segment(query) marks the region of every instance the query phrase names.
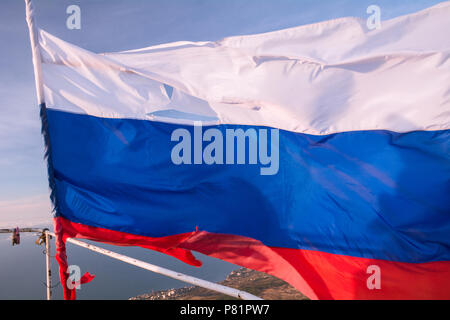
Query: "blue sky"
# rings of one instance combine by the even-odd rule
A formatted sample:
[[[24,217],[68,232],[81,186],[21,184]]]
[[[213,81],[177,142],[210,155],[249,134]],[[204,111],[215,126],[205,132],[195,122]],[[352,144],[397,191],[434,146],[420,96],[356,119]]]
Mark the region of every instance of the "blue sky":
[[[348,16],[367,18],[366,7],[374,4],[380,6],[382,20],[418,11],[443,1],[436,0],[264,0],[34,0],[38,26],[59,37],[94,52],[106,52],[133,49],[163,43],[182,40],[198,41],[203,40],[217,40],[227,36],[259,33]],[[23,226],[44,223],[51,219],[45,163],[43,159],[43,143],[40,133],[39,113],[36,103],[33,72],[27,27],[25,22],[24,0],[1,0],[0,5],[0,98],[0,227],[17,225]],[[67,30],[66,25],[66,9],[71,3],[81,7],[81,30]]]

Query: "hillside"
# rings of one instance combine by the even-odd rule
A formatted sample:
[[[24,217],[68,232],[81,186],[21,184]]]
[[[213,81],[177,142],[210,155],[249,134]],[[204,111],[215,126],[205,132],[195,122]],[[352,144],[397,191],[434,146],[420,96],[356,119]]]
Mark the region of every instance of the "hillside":
[[[248,292],[267,300],[303,300],[307,298],[287,283],[275,277],[256,271],[242,268],[234,271],[229,274],[225,280],[219,283],[224,285]],[[131,300],[229,300],[234,298],[199,287],[185,287],[185,288],[165,290],[147,294],[140,295],[136,297],[131,298]]]

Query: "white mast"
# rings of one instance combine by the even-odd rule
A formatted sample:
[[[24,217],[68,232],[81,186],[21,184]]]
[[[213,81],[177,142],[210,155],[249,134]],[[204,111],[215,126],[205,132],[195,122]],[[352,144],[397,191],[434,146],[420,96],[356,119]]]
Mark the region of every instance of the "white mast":
[[[45,103],[43,87],[42,69],[41,64],[42,62],[39,44],[37,29],[35,25],[34,16],[34,10],[32,0],[25,0],[26,8],[26,19],[28,26],[29,31],[31,48],[32,52],[32,58],[34,71],[37,100],[39,106]],[[51,300],[51,270],[50,247],[50,237],[48,233],[45,234],[46,256],[46,278],[47,296],[47,300]]]
[[[32,58],[34,70],[35,82],[36,87],[37,99],[39,105],[45,103],[44,93],[43,88],[43,83],[41,63],[42,63],[37,30],[34,19],[34,10],[32,0],[25,0],[26,8],[26,20],[28,25],[29,31],[32,54]]]

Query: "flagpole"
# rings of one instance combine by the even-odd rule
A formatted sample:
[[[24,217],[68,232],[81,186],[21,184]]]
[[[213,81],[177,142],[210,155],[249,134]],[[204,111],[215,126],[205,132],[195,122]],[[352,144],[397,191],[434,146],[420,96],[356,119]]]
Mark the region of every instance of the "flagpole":
[[[34,70],[35,82],[37,97],[38,105],[41,105],[45,103],[44,92],[43,87],[42,68],[41,64],[42,62],[37,30],[34,19],[34,10],[32,0],[25,0],[26,8],[26,19],[28,26],[29,31],[31,48],[32,52],[32,58]]]
[[[51,260],[50,251],[51,253],[50,245],[50,241],[51,237],[48,232],[45,232],[45,242],[46,250],[45,248],[46,256],[46,278],[47,296],[47,300],[51,300],[52,294],[51,274]]]
[[[37,30],[35,23],[34,16],[34,10],[32,0],[25,0],[26,10],[26,19],[29,31],[30,41],[32,53],[32,57],[34,72],[36,90],[37,98],[37,102],[41,109],[45,108],[45,102],[43,86],[42,67],[42,61]],[[50,241],[50,237],[48,233],[45,233],[46,257],[46,278],[47,296],[47,300],[51,300],[51,276]]]

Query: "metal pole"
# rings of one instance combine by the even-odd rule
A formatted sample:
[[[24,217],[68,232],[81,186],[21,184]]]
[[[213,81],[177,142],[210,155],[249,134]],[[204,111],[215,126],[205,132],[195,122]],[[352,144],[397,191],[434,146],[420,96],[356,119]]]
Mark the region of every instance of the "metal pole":
[[[245,300],[262,300],[262,299],[249,293],[215,283],[211,282],[187,275],[154,265],[129,257],[89,244],[69,237],[66,241],[90,250],[110,257],[141,268],[178,280],[221,293],[226,295]],[[47,232],[49,234],[54,235],[53,233]]]
[[[39,40],[34,18],[34,10],[32,0],[25,0],[26,10],[26,19],[29,31],[30,41],[32,53],[32,58],[34,71],[36,91],[38,104],[40,106],[45,103],[44,91],[43,87],[42,66],[42,61],[40,49],[39,44]],[[51,271],[50,248],[50,236],[46,231],[45,235],[46,255],[46,268],[47,300],[51,300]]]
[[[28,25],[32,55],[33,64],[34,70],[36,91],[37,95],[37,99],[39,106],[45,102],[42,77],[42,69],[41,65],[42,61],[41,56],[39,44],[39,40],[37,30],[34,19],[34,10],[32,0],[25,0],[26,8],[26,20]]]
[[[46,276],[47,296],[47,300],[51,300],[52,293],[51,286],[51,264],[50,245],[50,241],[51,237],[49,233],[50,232],[45,232],[45,236],[46,254]]]

